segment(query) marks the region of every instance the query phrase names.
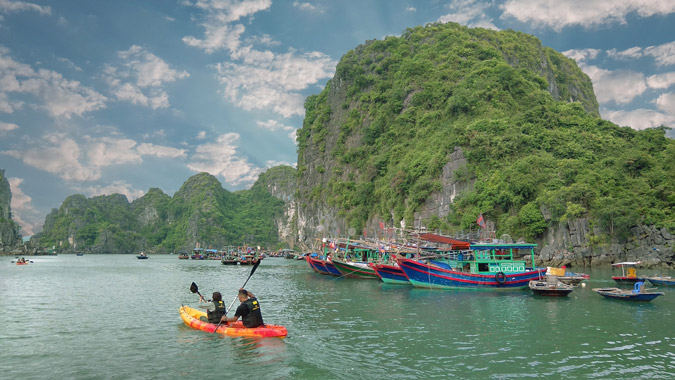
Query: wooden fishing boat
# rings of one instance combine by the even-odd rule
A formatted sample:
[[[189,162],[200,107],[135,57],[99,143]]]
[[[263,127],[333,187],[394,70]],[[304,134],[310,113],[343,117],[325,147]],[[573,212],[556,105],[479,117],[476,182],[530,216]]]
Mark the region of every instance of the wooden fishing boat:
[[[370,265],[383,282],[391,284],[410,285],[410,282],[404,272],[397,263],[390,264],[378,263],[370,263]]]
[[[644,282],[644,278],[637,276],[635,266],[641,263],[638,261],[636,262],[623,262],[612,264],[612,267],[621,267],[622,271],[622,276],[613,276],[612,279],[618,284],[633,284],[637,282]]]
[[[178,259],[184,260],[186,259],[190,259],[190,257],[186,251],[181,251],[179,254]]]
[[[304,258],[312,269],[316,272],[321,274],[337,276],[341,276],[341,274],[333,264],[330,260],[324,260],[317,257],[313,257],[312,255],[305,255]]]
[[[565,284],[572,285],[578,285],[581,281],[586,280],[591,277],[586,274],[580,273],[566,272],[565,265],[561,268],[547,267],[546,275],[553,275],[557,277],[557,280]]]
[[[644,282],[636,282],[633,290],[629,290],[616,288],[595,288],[592,290],[604,297],[614,299],[626,301],[630,301],[649,302],[657,297],[666,294],[662,292],[652,292],[644,288]]]
[[[669,286],[675,286],[675,279],[674,279],[669,276],[650,276],[645,278],[654,285]]]
[[[367,262],[361,262],[345,261],[334,259],[331,260],[336,269],[340,272],[342,276],[350,278],[372,279],[379,280],[380,278],[374,270]]]
[[[187,326],[196,329],[211,333],[215,332],[222,334],[231,336],[252,337],[274,337],[283,338],[287,336],[287,330],[284,326],[267,324],[261,327],[253,328],[245,328],[240,320],[234,323],[218,325],[209,323],[202,320],[201,317],[206,317],[208,313],[186,306],[180,306],[179,311],[181,318]]]
[[[414,287],[431,288],[438,288],[501,289],[512,289],[528,287],[530,281],[539,279],[544,269],[527,268],[525,260],[515,260],[513,256],[521,250],[529,251],[533,263],[536,244],[518,244],[497,243],[495,244],[470,244],[470,251],[453,251],[440,256],[436,259],[417,260],[409,259],[399,259],[398,263]]]
[[[258,260],[254,255],[244,255],[239,258],[239,264],[242,265],[251,265],[255,264]]]
[[[567,296],[572,292],[574,288],[572,285],[563,283],[564,282],[559,281],[558,277],[553,275],[546,275],[546,278],[541,280],[534,280],[529,282],[529,287],[535,295],[552,296]]]

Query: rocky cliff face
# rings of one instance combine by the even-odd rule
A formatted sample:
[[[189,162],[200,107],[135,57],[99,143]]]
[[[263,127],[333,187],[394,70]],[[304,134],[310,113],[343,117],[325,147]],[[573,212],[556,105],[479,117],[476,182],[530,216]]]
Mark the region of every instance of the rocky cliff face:
[[[614,239],[607,242],[603,241],[598,242],[594,237],[607,236],[605,232],[596,227],[592,227],[590,221],[584,218],[579,218],[564,223],[560,223],[548,229],[543,237],[538,243],[540,247],[539,259],[542,265],[559,267],[564,265],[570,267],[607,266],[612,263],[624,261],[640,261],[643,267],[666,267],[675,268],[675,237],[665,228],[656,228],[652,226],[637,226],[632,228],[627,242],[620,242]]]
[[[389,37],[383,41],[370,41],[345,55],[338,66],[336,74],[321,94],[307,98],[305,123],[299,133],[297,198],[289,209],[293,214],[297,239],[303,247],[310,248],[316,237],[344,235],[366,214],[367,218],[356,231],[357,236],[362,234],[361,228],[374,232],[380,225],[418,227],[432,219],[449,220],[459,195],[473,190],[478,175],[492,169],[475,165],[482,154],[501,155],[491,143],[512,139],[505,147],[517,149],[533,142],[530,131],[509,136],[509,129],[531,123],[535,128],[562,129],[581,121],[577,118],[572,124],[558,120],[542,125],[539,115],[557,111],[548,103],[529,103],[528,98],[545,98],[535,89],[538,85],[560,104],[568,102],[575,104],[562,111],[592,119],[600,115],[590,79],[572,61],[542,44],[534,37],[511,31],[496,32],[449,25],[431,25],[406,31],[400,39]],[[644,226],[634,226],[627,241],[591,225],[600,225],[599,221],[570,216],[565,223],[553,222],[543,209],[543,218],[548,224],[543,233],[539,232],[540,260],[545,264],[594,265],[639,258],[654,265],[672,265],[674,255],[672,236],[667,229]],[[424,154],[420,146],[434,146],[446,156],[430,155],[429,160],[440,169],[440,175],[419,185],[425,174],[411,164],[398,173],[392,171],[394,159],[405,155],[412,139],[423,142],[409,148]],[[493,197],[473,207],[473,218],[486,207],[493,208],[502,218],[501,223],[517,223],[519,210],[499,198],[498,188]],[[518,89],[514,81],[502,87],[502,79],[523,74],[521,84],[528,81],[537,85]],[[369,201],[385,192],[381,183],[390,184],[392,200]],[[516,125],[507,126],[510,112],[527,115]],[[481,137],[481,131],[500,128],[497,140]],[[489,69],[499,65],[498,61],[506,62],[515,72],[501,67],[492,78]],[[576,158],[573,154],[565,157],[552,150],[551,155],[562,161]],[[533,196],[525,186],[516,191],[519,197]],[[432,139],[435,135],[456,141],[455,145],[445,146],[444,140]],[[460,139],[443,130],[465,133]],[[559,217],[565,212],[565,201],[561,202]],[[534,143],[537,149],[549,149],[545,144]],[[622,158],[613,157],[606,162],[621,162]],[[602,122],[588,122],[590,129]],[[417,160],[416,155],[407,155],[406,159]],[[405,194],[402,199],[392,199],[398,194]],[[433,53],[428,53],[427,46],[434,46]],[[531,104],[538,110],[529,114]],[[448,66],[454,69],[438,73]],[[500,85],[504,92],[494,92]],[[479,102],[470,99],[484,96]],[[421,193],[425,199],[414,198]]]
[[[12,220],[11,203],[11,197],[12,197],[10,185],[5,176],[4,170],[0,168],[0,252],[17,250],[21,245],[21,236],[19,232],[20,229],[17,223]]]

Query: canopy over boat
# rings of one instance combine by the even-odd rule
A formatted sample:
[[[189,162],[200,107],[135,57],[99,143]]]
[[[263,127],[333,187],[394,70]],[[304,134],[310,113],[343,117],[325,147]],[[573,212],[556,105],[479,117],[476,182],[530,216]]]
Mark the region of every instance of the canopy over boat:
[[[613,266],[628,266],[637,265],[641,263],[642,262],[638,261],[636,262],[625,262],[615,263],[611,265]]]
[[[451,245],[451,248],[454,250],[468,249],[471,243],[455,239],[440,235],[429,233],[422,233],[417,235],[421,239],[430,242]]]

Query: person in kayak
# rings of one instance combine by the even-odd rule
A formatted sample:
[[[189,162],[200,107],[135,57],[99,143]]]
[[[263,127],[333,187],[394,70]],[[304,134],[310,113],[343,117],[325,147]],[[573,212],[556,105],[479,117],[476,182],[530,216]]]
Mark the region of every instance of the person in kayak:
[[[226,313],[226,308],[224,303],[222,300],[222,296],[220,292],[213,292],[211,301],[215,308],[213,311],[207,309],[207,318],[209,323],[217,324]]]
[[[253,294],[242,288],[238,293],[238,297],[241,303],[236,309],[234,317],[229,317],[223,316],[221,319],[222,322],[236,322],[241,316],[244,327],[251,328],[259,327],[264,325],[259,303]]]

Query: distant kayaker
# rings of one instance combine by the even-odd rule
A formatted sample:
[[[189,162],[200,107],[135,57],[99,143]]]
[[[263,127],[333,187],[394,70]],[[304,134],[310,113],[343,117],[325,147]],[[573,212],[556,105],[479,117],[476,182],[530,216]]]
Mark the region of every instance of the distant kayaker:
[[[209,323],[217,324],[226,313],[226,308],[224,303],[222,300],[222,296],[220,292],[213,292],[211,301],[215,308],[213,311],[207,309],[207,317]]]
[[[229,317],[223,316],[221,320],[223,322],[236,322],[241,316],[243,325],[248,328],[252,328],[259,327],[264,325],[259,303],[253,294],[244,289],[240,289],[238,293],[238,297],[241,303],[236,310],[234,317]]]

